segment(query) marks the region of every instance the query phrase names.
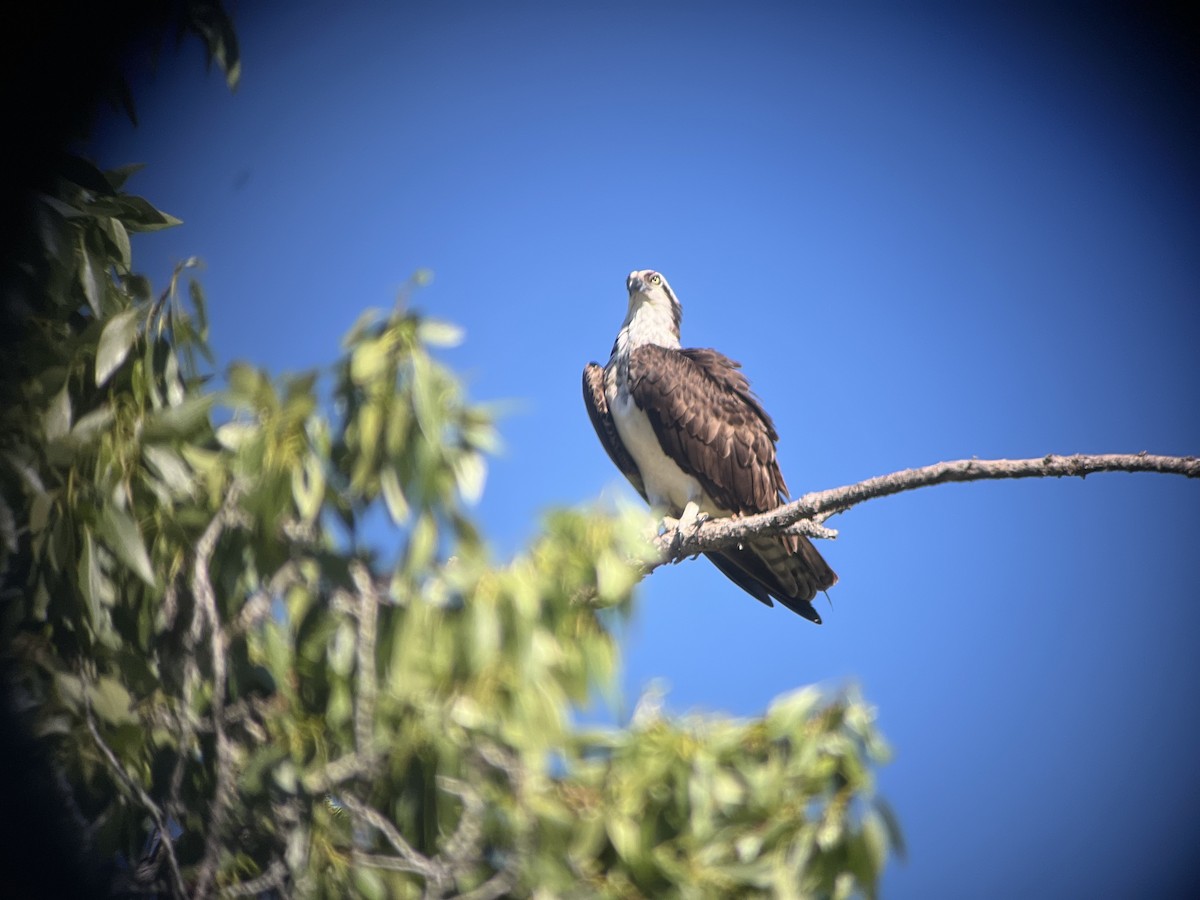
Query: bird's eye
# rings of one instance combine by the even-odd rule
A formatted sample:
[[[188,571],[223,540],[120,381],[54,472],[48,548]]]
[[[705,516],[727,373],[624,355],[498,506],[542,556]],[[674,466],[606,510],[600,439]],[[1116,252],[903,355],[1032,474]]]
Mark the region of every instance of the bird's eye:
[[[653,274],[649,279],[652,284],[656,285],[660,284],[662,280],[660,274]]]

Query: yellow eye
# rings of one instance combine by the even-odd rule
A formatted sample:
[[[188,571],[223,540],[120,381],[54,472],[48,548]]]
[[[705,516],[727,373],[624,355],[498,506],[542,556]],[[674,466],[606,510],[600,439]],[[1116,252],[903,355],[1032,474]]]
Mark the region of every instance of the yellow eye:
[[[652,284],[657,285],[661,283],[661,276],[658,274],[653,274],[649,280]]]

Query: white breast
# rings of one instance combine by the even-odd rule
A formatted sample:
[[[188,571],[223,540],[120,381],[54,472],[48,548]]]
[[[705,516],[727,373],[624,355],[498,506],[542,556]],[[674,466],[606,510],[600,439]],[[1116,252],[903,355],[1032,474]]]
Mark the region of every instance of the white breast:
[[[703,501],[703,491],[697,480],[686,473],[664,453],[645,413],[627,395],[609,406],[614,422],[623,443],[638,467],[651,505],[678,517],[690,500]]]
[[[673,516],[680,516],[689,501],[696,501],[701,511],[711,515],[722,515],[706,495],[698,480],[684,472],[663,450],[645,412],[639,409],[627,392],[616,390],[615,370],[608,380],[606,392],[610,413],[622,442],[639,469],[651,505]]]

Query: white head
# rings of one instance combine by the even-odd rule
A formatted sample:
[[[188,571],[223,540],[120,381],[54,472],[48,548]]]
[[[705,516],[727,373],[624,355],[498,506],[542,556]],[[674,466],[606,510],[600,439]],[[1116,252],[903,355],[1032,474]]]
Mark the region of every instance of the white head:
[[[678,348],[680,344],[681,305],[665,278],[658,272],[649,269],[631,272],[626,281],[629,296],[628,309],[623,328],[632,346],[651,343],[662,346]]]

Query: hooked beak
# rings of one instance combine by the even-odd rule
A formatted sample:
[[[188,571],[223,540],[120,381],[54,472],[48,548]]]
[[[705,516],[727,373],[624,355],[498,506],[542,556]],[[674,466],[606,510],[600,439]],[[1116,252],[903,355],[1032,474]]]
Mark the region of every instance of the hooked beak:
[[[630,273],[626,281],[627,291],[631,294],[635,292],[644,293],[646,288],[645,284],[639,272],[635,271]]]

